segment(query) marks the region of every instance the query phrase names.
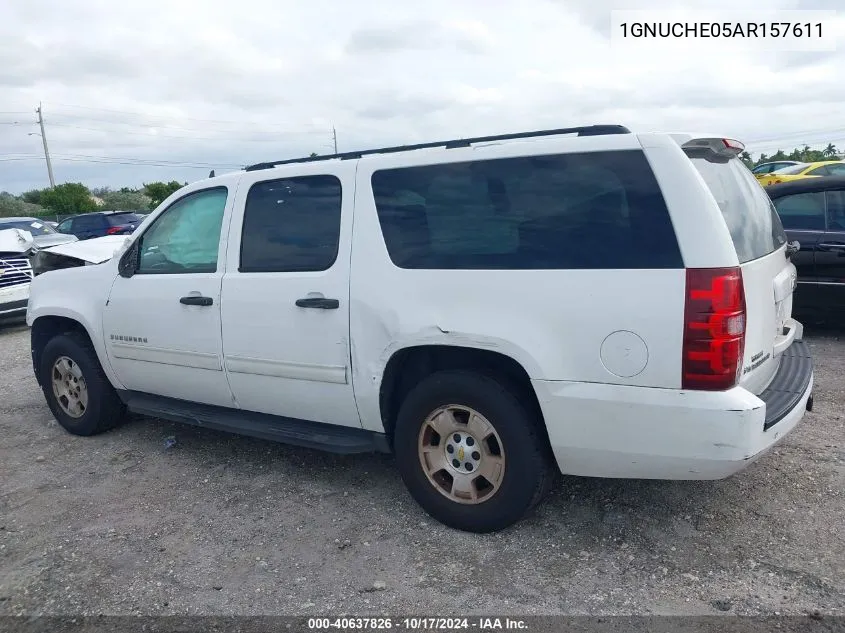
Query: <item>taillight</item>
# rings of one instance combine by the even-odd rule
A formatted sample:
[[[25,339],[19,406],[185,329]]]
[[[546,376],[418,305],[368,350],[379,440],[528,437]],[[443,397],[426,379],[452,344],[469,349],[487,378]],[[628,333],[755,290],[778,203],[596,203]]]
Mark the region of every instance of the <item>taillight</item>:
[[[735,386],[739,379],[744,351],[746,320],[746,310],[741,270],[737,268],[716,268],[712,269],[687,269],[682,371],[682,388],[694,390],[724,390]]]
[[[123,227],[109,227],[106,232],[107,235],[112,235],[119,234],[123,231]]]

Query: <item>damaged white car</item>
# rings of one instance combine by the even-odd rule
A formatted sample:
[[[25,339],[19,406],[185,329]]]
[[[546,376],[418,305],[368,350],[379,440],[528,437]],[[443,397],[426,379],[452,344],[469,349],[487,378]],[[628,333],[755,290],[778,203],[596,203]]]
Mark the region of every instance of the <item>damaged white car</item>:
[[[125,236],[107,236],[79,242],[75,236],[53,233],[47,241],[29,231],[21,228],[0,229],[0,320],[5,321],[25,318],[29,295],[29,288],[33,277],[51,270],[102,263],[109,260],[124,244]],[[60,234],[64,240],[54,239]]]

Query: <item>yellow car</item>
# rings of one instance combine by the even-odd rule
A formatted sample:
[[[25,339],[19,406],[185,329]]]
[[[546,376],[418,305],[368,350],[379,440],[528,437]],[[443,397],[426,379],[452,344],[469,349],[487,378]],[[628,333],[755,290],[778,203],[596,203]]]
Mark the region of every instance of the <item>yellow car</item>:
[[[833,161],[821,161],[808,163],[804,163],[780,169],[764,176],[757,176],[758,181],[764,186],[812,177],[840,175],[845,175],[845,162],[838,160]]]

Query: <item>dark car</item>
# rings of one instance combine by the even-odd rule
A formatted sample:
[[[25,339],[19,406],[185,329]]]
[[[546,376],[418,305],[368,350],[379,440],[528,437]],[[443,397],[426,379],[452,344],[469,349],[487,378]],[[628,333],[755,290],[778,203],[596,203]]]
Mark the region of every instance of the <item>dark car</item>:
[[[143,218],[134,212],[120,211],[103,211],[78,215],[64,220],[58,225],[58,231],[71,234],[82,240],[109,235],[130,235],[141,222]]]
[[[75,236],[67,234],[63,234],[52,227],[49,223],[44,220],[30,217],[8,217],[6,218],[0,218],[0,230],[15,229],[20,229],[29,232],[32,236],[34,245],[39,248],[43,248],[57,245],[77,240]]]
[[[803,179],[765,187],[776,208],[789,240],[800,242],[800,251],[793,256],[792,260],[798,271],[799,286],[794,297],[794,312],[807,314],[828,315],[835,312],[845,314],[845,175]]]

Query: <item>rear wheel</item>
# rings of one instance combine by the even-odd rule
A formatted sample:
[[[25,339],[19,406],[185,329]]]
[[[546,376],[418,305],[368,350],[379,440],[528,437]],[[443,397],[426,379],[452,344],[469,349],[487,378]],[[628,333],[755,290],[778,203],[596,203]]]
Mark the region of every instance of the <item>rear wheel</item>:
[[[538,422],[511,392],[493,378],[467,371],[442,371],[425,378],[408,395],[400,408],[396,427],[395,448],[402,477],[412,496],[433,517],[451,527],[472,532],[488,532],[503,529],[519,520],[540,501],[552,477],[549,452]]]
[[[52,338],[46,345],[41,355],[40,368],[41,385],[49,407],[58,422],[70,433],[84,436],[95,435],[116,426],[124,417],[125,408],[104,373],[91,343],[85,336],[75,332],[70,332]]]

